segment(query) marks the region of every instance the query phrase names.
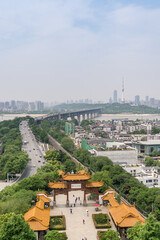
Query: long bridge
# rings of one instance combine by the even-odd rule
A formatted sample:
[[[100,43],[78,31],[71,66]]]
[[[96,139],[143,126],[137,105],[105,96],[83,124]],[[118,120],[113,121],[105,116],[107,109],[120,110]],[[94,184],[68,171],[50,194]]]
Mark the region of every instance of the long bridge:
[[[96,109],[91,109],[83,110],[68,112],[52,114],[50,114],[40,117],[35,118],[35,119],[38,125],[39,123],[40,125],[41,121],[46,120],[62,120],[60,119],[70,120],[77,119],[80,123],[83,120],[90,120],[95,118],[101,115],[102,108],[101,110],[101,108],[94,108]]]

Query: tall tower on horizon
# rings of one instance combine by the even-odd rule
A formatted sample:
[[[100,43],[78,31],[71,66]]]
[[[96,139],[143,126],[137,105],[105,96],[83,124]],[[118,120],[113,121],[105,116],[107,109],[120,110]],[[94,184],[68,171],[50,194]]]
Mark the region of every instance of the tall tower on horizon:
[[[122,84],[122,96],[121,103],[125,103],[124,98],[124,79],[123,77]]]

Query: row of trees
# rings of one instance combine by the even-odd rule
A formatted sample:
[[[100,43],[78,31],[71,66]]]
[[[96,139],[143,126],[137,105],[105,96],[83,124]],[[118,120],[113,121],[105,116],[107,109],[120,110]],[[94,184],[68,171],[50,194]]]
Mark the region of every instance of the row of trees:
[[[37,140],[42,142],[44,143],[48,143],[49,141],[48,135],[47,135],[46,131],[45,131],[36,125],[36,123],[34,119],[33,118],[29,118],[29,125],[31,129]]]
[[[60,143],[61,143],[62,147],[68,151],[69,152],[73,152],[73,151],[75,148],[75,146],[71,138],[70,138],[66,135],[64,131],[65,127],[65,120],[60,120],[52,121],[44,120],[41,125],[42,125],[42,128],[54,138]],[[74,122],[76,124],[77,119],[76,121],[76,119],[71,122]]]
[[[7,173],[11,173],[16,174],[14,173],[19,173],[26,167],[27,163],[29,160],[28,156],[25,152],[21,151],[22,143],[21,135],[19,129],[19,125],[22,120],[21,118],[15,118],[17,119],[6,121],[4,121],[0,123],[0,141],[2,144],[2,153],[0,156],[0,179],[6,179],[7,175]]]

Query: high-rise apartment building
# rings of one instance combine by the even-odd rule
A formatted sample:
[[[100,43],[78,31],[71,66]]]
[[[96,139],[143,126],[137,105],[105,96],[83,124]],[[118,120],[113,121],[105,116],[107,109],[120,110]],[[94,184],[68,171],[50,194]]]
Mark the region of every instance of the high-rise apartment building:
[[[113,95],[113,101],[114,103],[117,102],[117,90],[114,90]]]
[[[140,105],[140,97],[141,96],[137,95],[135,97],[135,105]]]

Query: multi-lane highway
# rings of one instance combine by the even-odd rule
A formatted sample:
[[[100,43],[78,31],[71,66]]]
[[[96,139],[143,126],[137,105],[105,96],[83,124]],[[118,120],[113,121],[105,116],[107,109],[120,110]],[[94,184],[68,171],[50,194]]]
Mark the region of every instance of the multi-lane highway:
[[[45,165],[46,162],[44,158],[43,159],[44,154],[45,154],[43,145],[40,145],[36,140],[34,135],[29,127],[28,122],[27,120],[23,121],[22,121],[19,127],[21,133],[23,144],[23,145],[22,149],[27,152],[28,156],[29,156],[30,160],[27,165],[27,166],[19,180],[21,180],[24,178],[26,178],[33,175],[37,172],[37,169],[44,165]]]

